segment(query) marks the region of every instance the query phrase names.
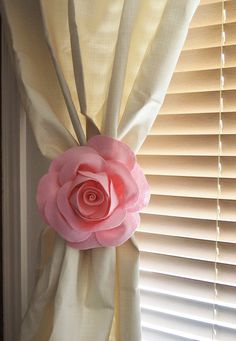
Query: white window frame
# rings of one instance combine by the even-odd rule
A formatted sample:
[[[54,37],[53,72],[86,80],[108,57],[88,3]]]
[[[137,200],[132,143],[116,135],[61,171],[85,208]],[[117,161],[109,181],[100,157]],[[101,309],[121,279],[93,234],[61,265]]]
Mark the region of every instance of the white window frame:
[[[43,173],[43,169],[47,168],[48,163],[42,156],[38,149],[29,123],[20,101],[15,72],[5,37],[5,29],[3,26],[2,33],[1,59],[2,77],[2,162],[2,237],[3,249],[2,253],[3,265],[3,306],[4,340],[11,341],[16,341],[19,337],[21,322],[29,303],[35,283],[37,272],[37,266],[39,261],[40,247],[39,239],[43,224],[39,217],[36,206],[35,195],[35,189],[37,185],[38,179]]]

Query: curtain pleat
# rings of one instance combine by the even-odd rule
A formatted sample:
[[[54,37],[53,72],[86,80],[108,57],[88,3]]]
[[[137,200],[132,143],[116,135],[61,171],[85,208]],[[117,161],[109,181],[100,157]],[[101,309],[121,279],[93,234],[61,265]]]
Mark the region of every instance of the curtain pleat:
[[[117,132],[119,117],[120,107],[121,109],[122,96],[124,89],[125,78],[129,51],[131,38],[135,20],[139,6],[140,0],[132,0],[124,2],[119,28],[114,60],[113,65],[108,95],[105,115],[104,115],[102,131],[105,135],[110,135],[117,138]]]
[[[61,0],[39,1],[23,0],[19,2],[12,0],[4,0],[3,5],[4,17],[9,27],[9,43],[12,49],[24,107],[30,119],[41,152],[50,160],[76,143],[85,143],[85,130],[89,136],[101,133],[120,138],[135,151],[139,149],[158,112],[187,33],[189,23],[199,1],[195,0],[149,0],[145,1],[101,0]],[[139,272],[139,251],[134,236],[119,248],[102,248],[84,251],[79,251],[68,247],[62,239],[49,229],[44,232],[42,240],[43,248],[43,261],[40,274],[35,291],[22,325],[21,340],[48,341],[87,341],[91,340],[104,341],[141,341],[140,311],[138,282]]]
[[[170,81],[179,57],[179,46],[183,45],[187,35],[186,27],[188,27],[192,18],[194,12],[193,10],[194,2],[179,0],[181,1],[169,0],[164,8],[163,3],[159,2],[159,12],[163,14],[154,36],[151,42],[148,53],[146,54],[136,78],[132,91],[129,97],[122,117],[118,129],[118,137],[131,146],[137,152],[142,144],[151,127],[162,104]],[[195,0],[195,7],[197,3]]]

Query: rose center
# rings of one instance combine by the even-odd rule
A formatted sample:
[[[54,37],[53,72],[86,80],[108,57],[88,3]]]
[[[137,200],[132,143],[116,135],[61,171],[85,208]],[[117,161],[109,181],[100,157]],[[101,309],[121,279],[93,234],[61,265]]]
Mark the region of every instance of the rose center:
[[[89,201],[92,201],[96,200],[96,195],[93,193],[88,196]]]
[[[95,201],[97,199],[97,195],[94,193],[84,193],[84,200],[91,202]]]
[[[104,195],[102,191],[98,189],[86,189],[83,193],[83,200],[85,204],[90,205],[97,205],[101,204],[104,200]]]

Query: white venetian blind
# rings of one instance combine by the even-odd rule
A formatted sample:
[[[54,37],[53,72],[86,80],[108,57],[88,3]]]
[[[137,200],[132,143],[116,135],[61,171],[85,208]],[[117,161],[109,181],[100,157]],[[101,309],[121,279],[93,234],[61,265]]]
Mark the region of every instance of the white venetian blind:
[[[141,264],[140,277],[143,335],[143,341],[215,340],[236,341],[236,0],[231,1],[203,0],[200,5],[192,21],[186,42],[182,52],[161,111],[137,158],[148,177],[152,194],[150,204],[141,215],[142,221],[140,229],[136,234],[141,251]]]

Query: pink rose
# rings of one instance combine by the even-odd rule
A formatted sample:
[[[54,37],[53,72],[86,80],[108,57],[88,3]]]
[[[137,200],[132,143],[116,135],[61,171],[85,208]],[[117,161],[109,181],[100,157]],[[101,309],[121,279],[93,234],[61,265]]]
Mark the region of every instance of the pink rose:
[[[142,171],[136,161],[134,153],[126,144],[107,136],[95,136],[89,140],[86,146],[77,146],[68,150],[52,161],[48,173],[40,179],[37,192],[37,202],[39,210],[46,222],[60,234],[71,246],[82,250],[100,247],[117,246],[129,239],[140,222],[139,211],[149,202],[149,187]]]

